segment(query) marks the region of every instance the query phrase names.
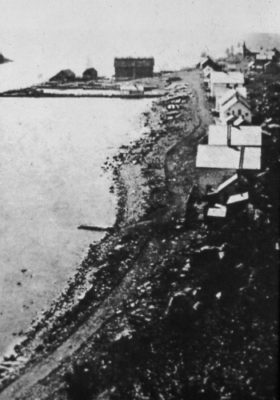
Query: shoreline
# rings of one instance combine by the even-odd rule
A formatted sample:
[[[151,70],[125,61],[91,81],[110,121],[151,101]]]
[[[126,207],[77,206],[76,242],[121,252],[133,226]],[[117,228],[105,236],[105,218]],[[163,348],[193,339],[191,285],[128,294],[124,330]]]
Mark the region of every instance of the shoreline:
[[[118,158],[129,156],[129,151],[134,147],[134,141],[130,146],[121,146],[116,155],[111,157],[107,157],[107,162],[111,160],[109,164],[105,162],[102,168],[104,171],[111,174],[116,198],[116,215],[114,225],[110,229],[97,243],[89,244],[87,254],[83,259],[81,263],[77,268],[73,276],[69,278],[68,283],[62,292],[47,309],[38,312],[36,317],[31,321],[30,326],[23,335],[11,339],[11,344],[7,347],[7,351],[2,354],[1,358],[4,363],[7,359],[13,362],[16,359],[26,362],[25,356],[21,355],[21,350],[31,347],[31,353],[36,347],[33,342],[34,338],[43,327],[47,320],[49,324],[56,323],[56,319],[60,317],[62,311],[63,315],[68,312],[67,306],[72,310],[79,305],[82,297],[85,297],[88,291],[86,279],[87,274],[92,272],[87,270],[88,261],[93,259],[96,249],[102,253],[106,253],[108,247],[111,247],[114,242],[118,239],[120,228],[127,221],[124,215],[126,207],[126,186],[124,180],[121,175]],[[150,110],[139,116],[145,119]],[[2,381],[1,370],[0,370],[0,389]],[[145,127],[148,124],[146,120]]]
[[[118,155],[107,161],[105,168],[114,171],[115,188],[119,195],[121,218],[115,232],[105,238],[102,245],[92,246],[80,277],[80,287],[89,287],[74,307],[65,308],[51,325],[52,316],[41,318],[48,327],[38,330],[31,348],[23,347],[17,351],[22,357],[22,363],[3,383],[0,400],[67,400],[73,389],[82,395],[85,391],[97,399],[180,398],[251,398],[275,398],[277,354],[277,309],[278,289],[276,281],[279,252],[278,211],[279,140],[273,141],[268,147],[264,146],[264,159],[267,169],[247,177],[250,193],[250,202],[236,211],[221,224],[215,226],[205,221],[201,212],[205,204],[199,182],[201,175],[195,164],[197,144],[206,136],[208,126],[214,122],[198,70],[181,73],[181,84],[170,87],[170,96],[152,105],[151,112],[145,116],[150,127],[150,133],[122,149]],[[260,101],[261,107],[258,111],[262,119],[266,118],[267,103],[259,92],[258,81],[250,89],[250,93]],[[168,101],[184,91],[188,93],[183,104],[174,107],[179,113],[168,113]],[[64,304],[78,293],[77,280],[65,295]],[[275,86],[270,87],[265,75],[259,77],[264,86],[266,95],[274,94]],[[271,104],[269,113],[274,119],[276,105]]]
[[[162,181],[167,154],[183,140],[182,136],[177,136],[178,130],[182,132],[181,122],[172,121],[163,123],[164,119],[162,115],[163,105],[158,102],[152,104],[151,110],[143,116],[146,118],[145,125],[149,127],[149,133],[144,135],[129,146],[121,146],[120,150],[117,155],[113,157],[113,161],[105,163],[104,169],[111,171],[117,198],[117,212],[113,232],[107,234],[96,244],[89,246],[88,254],[70,280],[67,287],[49,309],[44,311],[31,325],[22,343],[14,347],[14,354],[10,357],[11,361],[19,360],[10,373],[1,382],[1,390],[23,371],[29,368],[60,345],[93,314],[107,297],[121,282],[133,267],[133,260],[149,240],[150,227],[163,218],[163,223],[175,225],[177,220],[182,219],[182,204],[171,211],[174,216],[167,213],[163,204],[158,204],[159,193],[152,193],[158,186],[158,178]],[[142,201],[133,209],[128,207],[130,197],[139,198],[139,193],[133,194],[137,178],[142,182],[137,187],[146,188],[140,197]],[[160,167],[155,165],[151,170],[147,168],[149,162],[143,160],[143,153],[147,157],[154,159],[155,153],[158,153]],[[128,256],[129,249],[128,265],[124,267],[120,266],[118,272],[112,271],[112,264],[121,263],[123,256]],[[196,101],[190,99],[186,104],[186,113],[191,118],[190,112],[194,113]],[[129,187],[129,180],[134,170],[134,179],[133,186]],[[171,134],[167,131],[166,126],[170,127]],[[190,90],[185,87],[182,91]],[[187,122],[183,119],[183,126]],[[188,129],[193,132],[194,127]],[[149,217],[145,222],[145,215]],[[108,279],[112,279],[111,286]],[[93,282],[98,279],[97,285]],[[127,178],[124,173],[129,173]],[[160,203],[165,203],[163,198]]]

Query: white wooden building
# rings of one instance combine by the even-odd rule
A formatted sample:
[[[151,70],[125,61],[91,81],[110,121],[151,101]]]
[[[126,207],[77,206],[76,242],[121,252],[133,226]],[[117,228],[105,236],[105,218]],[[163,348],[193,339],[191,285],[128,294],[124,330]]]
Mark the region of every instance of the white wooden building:
[[[200,144],[197,149],[196,166],[197,168],[216,169],[244,170],[257,170],[261,169],[261,147],[246,147],[244,146],[237,148],[219,145],[204,145]]]
[[[252,113],[251,108],[246,98],[244,97],[237,91],[234,95],[222,103],[220,101],[219,112],[219,117],[221,122],[225,124],[229,116],[242,117],[245,122],[250,123],[252,122]]]
[[[220,110],[221,105],[225,104],[228,101],[234,97],[236,93],[237,93],[244,97],[245,98],[247,98],[247,91],[246,87],[242,86],[240,87],[238,87],[235,89],[220,88],[220,90],[216,93],[215,102],[215,108],[218,113]]]
[[[212,97],[216,97],[218,93],[220,97],[227,89],[233,89],[235,88],[244,86],[244,74],[240,72],[220,72],[214,71],[211,73],[210,80],[210,96]]]
[[[208,145],[231,146],[251,146],[260,147],[262,144],[262,130],[261,126],[247,125],[243,125],[239,127],[235,127],[230,125],[220,124],[215,125],[210,125],[208,133]]]

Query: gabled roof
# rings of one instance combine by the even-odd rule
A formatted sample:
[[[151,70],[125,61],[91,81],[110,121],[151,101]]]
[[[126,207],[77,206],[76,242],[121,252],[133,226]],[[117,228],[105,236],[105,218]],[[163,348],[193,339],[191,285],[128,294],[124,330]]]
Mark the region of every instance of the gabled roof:
[[[220,125],[210,125],[208,135],[208,145],[222,145],[226,146],[228,138],[228,129],[230,129],[230,146],[262,146],[262,131],[260,126],[255,126],[249,125],[247,126],[233,127],[222,124]]]
[[[240,94],[236,93],[235,95],[221,106],[221,111],[224,112],[230,108],[237,103],[241,103],[243,105],[250,111],[251,111],[251,108],[249,104],[246,99],[242,96]]]
[[[236,118],[237,117],[232,114],[228,116],[227,117],[225,120],[226,124],[227,123],[233,122]]]
[[[200,61],[200,66],[203,70],[206,66],[210,65],[213,69],[218,71],[221,70],[221,66],[217,63],[214,61],[213,60],[211,57],[208,56],[204,58]]]
[[[209,193],[207,195],[211,197],[211,196],[219,194],[219,193],[232,184],[238,180],[238,174],[235,174],[231,176],[231,177],[227,179],[219,185],[216,189],[217,190],[213,190]]]
[[[225,73],[227,72],[218,72],[214,71],[211,75],[211,83],[213,84],[217,83],[226,84],[244,84],[244,74],[240,72],[231,72]]]
[[[237,180],[238,180],[238,176],[239,175],[235,174],[229,178],[225,181],[221,183],[218,187],[216,191],[219,192],[227,187]]]
[[[248,97],[247,96],[247,91],[246,87],[238,87],[240,88],[232,89],[228,89],[224,94],[219,100],[220,106],[221,106],[227,102],[234,97],[237,93],[244,98]]]
[[[199,62],[201,68],[203,68],[205,63],[208,61],[209,57],[204,57],[200,60],[200,64]]]
[[[223,169],[228,169],[259,170],[261,167],[261,147],[248,147],[234,148],[225,146],[207,145],[203,145],[199,144],[197,149],[196,168]]]

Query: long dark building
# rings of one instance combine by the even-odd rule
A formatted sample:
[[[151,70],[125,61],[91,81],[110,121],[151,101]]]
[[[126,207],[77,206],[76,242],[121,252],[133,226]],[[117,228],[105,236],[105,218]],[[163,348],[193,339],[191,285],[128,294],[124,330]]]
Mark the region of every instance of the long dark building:
[[[131,57],[127,58],[115,58],[114,62],[115,72],[115,78],[120,80],[123,79],[134,79],[148,77],[152,77],[153,75],[154,62],[154,58],[134,58]]]

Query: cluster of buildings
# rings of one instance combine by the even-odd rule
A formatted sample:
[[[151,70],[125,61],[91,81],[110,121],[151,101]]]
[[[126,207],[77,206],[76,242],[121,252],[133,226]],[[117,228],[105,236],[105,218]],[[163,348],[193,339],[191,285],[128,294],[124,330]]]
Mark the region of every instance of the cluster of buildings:
[[[245,85],[245,81],[244,74],[239,71],[224,71],[220,65],[215,63],[209,56],[200,63],[200,69],[201,67],[205,87],[208,92],[209,96],[214,102],[214,109],[222,123],[226,123],[230,119],[241,119],[248,123],[252,123],[252,113],[251,108],[247,100],[247,91]]]
[[[137,79],[153,77],[154,73],[154,65],[155,63],[154,58],[138,58],[129,57],[125,58],[114,58],[115,79],[119,81],[133,80]],[[50,79],[50,81],[67,83],[68,82],[73,82],[79,80],[87,81],[94,80],[98,80],[98,74],[95,68],[89,68],[83,72],[83,76],[78,78],[72,70],[66,69],[61,71]],[[0,64],[1,62],[1,53],[0,55]]]
[[[248,66],[249,70],[254,71],[268,71],[273,70],[278,67],[280,67],[280,52],[277,48],[269,49],[264,49],[262,46],[258,49],[249,49],[244,41],[243,46],[243,57],[249,61]]]
[[[208,199],[207,218],[225,218],[233,207],[239,204],[244,204],[249,198],[249,190],[240,186],[240,179],[250,172],[260,170],[262,165],[262,145],[263,134],[261,126],[252,125],[252,111],[247,96],[244,74],[238,71],[223,71],[220,66],[208,57],[200,63],[204,82],[210,96],[213,100],[215,105],[215,124],[210,125],[203,143],[199,144],[197,149],[196,166],[199,170],[199,187]]]

